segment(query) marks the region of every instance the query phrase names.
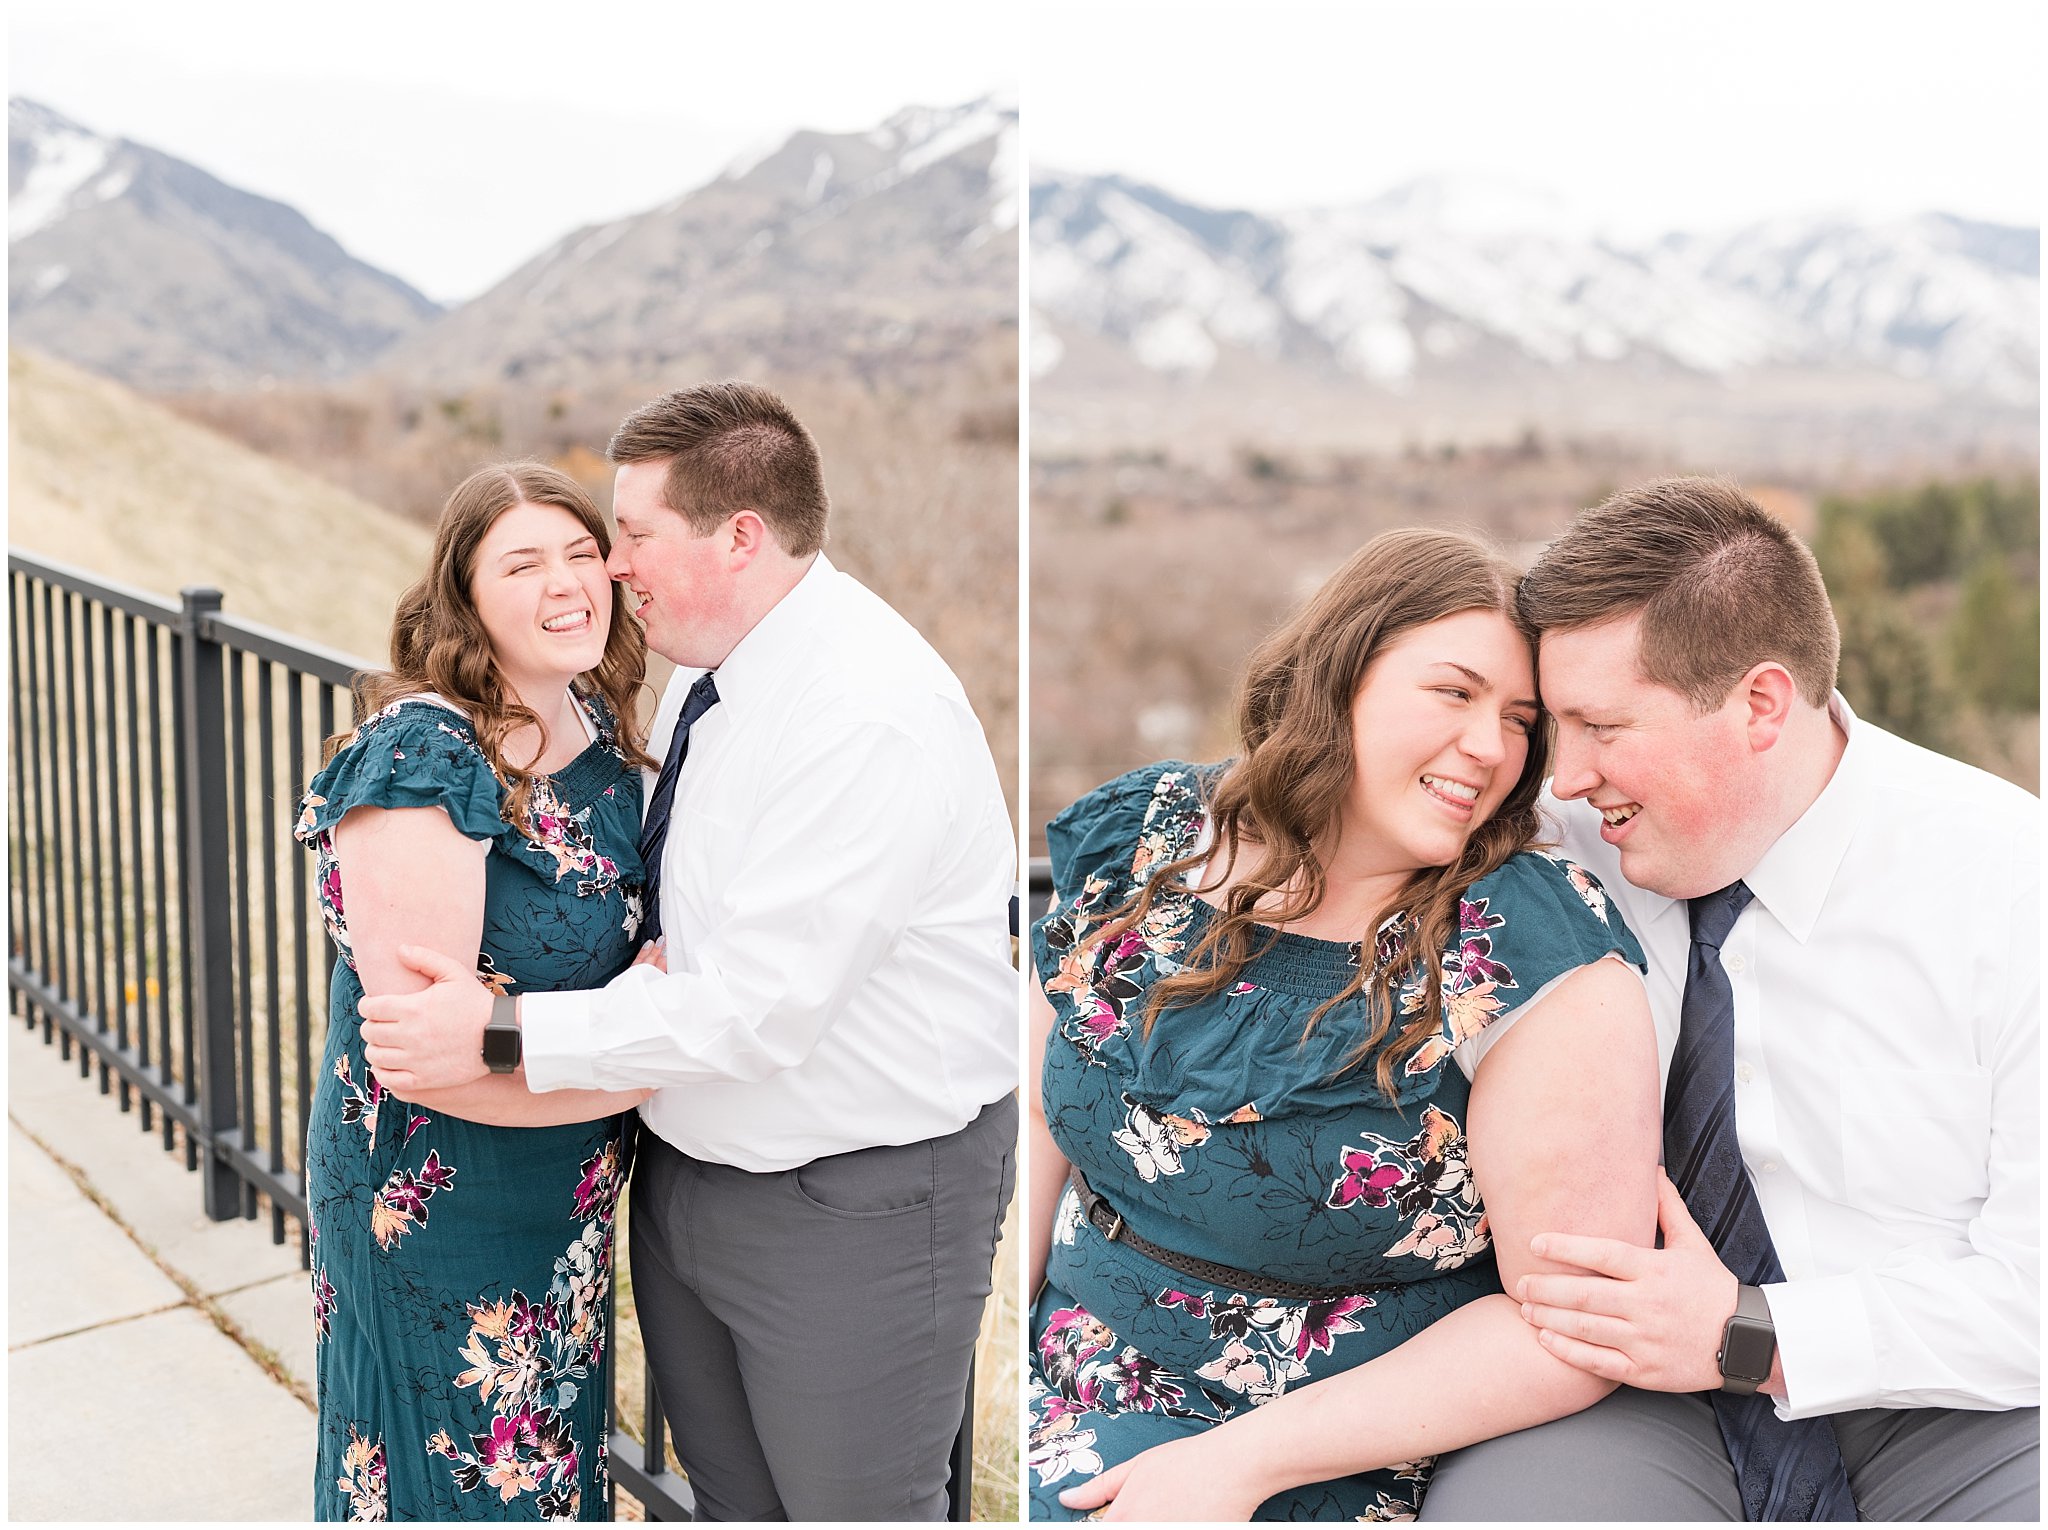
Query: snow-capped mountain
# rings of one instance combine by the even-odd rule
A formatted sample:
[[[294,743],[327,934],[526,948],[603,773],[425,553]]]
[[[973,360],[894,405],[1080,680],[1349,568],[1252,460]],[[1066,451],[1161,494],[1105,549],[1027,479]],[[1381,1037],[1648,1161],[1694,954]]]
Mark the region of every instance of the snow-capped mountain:
[[[842,362],[857,369],[944,354],[1015,321],[1019,174],[1016,108],[996,100],[945,108],[911,107],[865,133],[830,134],[805,130],[737,160],[711,182],[640,215],[577,231],[554,244],[495,287],[394,349],[378,368],[421,380],[455,382],[479,377],[567,376],[584,369],[654,371],[680,366],[767,367]]]
[[[1397,395],[1503,366],[1537,375],[1606,365],[1631,378],[1667,374],[1726,380],[1792,370],[1807,375],[1882,373],[2005,404],[2027,404],[2038,395],[2039,233],[1934,214],[1877,225],[1826,217],[1772,222],[1721,235],[1674,233],[1638,246],[1603,237],[1587,216],[1526,188],[1451,178],[1413,182],[1360,205],[1269,215],[1197,207],[1127,178],[1042,175],[1032,184],[1033,369],[1052,383],[1075,345],[1124,356],[1144,371],[1198,379],[1238,352],[1272,365],[1358,380]]]
[[[438,312],[437,306],[397,278],[356,259],[294,209],[237,189],[185,162],[133,141],[101,135],[38,103],[15,97],[9,104],[9,312],[12,337],[132,384],[161,389],[239,385],[264,377],[332,377],[351,370]]]
[[[2037,393],[2039,358],[2039,231],[1975,222],[1940,213],[1874,223],[1827,217],[1766,222],[1717,240],[1673,235],[1655,255],[1713,287],[1755,298],[1789,322],[1808,356],[1837,364],[1874,366],[1909,378],[1927,377],[1956,389],[2022,399]]]

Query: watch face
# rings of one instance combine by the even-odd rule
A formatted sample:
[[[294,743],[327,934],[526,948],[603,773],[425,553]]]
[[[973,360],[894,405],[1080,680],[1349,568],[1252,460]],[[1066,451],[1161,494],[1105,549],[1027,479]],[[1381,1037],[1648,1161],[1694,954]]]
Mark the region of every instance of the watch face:
[[[511,1072],[519,1066],[522,1055],[522,1034],[517,1027],[487,1026],[483,1034],[482,1055],[486,1066],[493,1072]]]
[[[1775,1349],[1775,1335],[1772,1327],[1740,1316],[1730,1318],[1725,1334],[1721,1369],[1725,1376],[1760,1382],[1768,1377]]]

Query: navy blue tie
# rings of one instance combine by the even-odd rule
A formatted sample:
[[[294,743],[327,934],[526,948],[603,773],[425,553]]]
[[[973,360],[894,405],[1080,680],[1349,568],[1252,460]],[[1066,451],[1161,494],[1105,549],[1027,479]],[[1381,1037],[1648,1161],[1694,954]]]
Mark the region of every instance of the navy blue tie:
[[[639,846],[646,881],[644,896],[647,911],[642,930],[643,939],[651,941],[661,937],[661,905],[660,894],[662,855],[668,835],[672,802],[680,769],[688,750],[689,735],[695,722],[719,700],[713,673],[707,672],[693,684],[687,695],[667,753],[644,817]]]
[[[1753,893],[1739,880],[1718,892],[1688,901],[1691,945],[1681,1011],[1681,1028],[1667,1083],[1664,1124],[1666,1169],[1692,1215],[1740,1284],[1761,1285],[1785,1279],[1739,1148],[1735,1120],[1733,1061],[1734,1004],[1731,984],[1720,962],[1720,947]],[[1709,1394],[1749,1520],[1855,1520],[1856,1512],[1838,1442],[1827,1418],[1781,1421],[1767,1395]]]

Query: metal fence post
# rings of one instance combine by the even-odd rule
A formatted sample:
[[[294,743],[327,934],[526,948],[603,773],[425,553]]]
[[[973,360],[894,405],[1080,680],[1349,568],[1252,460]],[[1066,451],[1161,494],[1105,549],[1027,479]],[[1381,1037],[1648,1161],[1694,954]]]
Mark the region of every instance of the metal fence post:
[[[191,944],[187,951],[197,1046],[198,1108],[204,1134],[203,1195],[206,1216],[218,1222],[242,1215],[241,1181],[228,1159],[212,1151],[215,1144],[238,1126],[232,964],[231,896],[223,647],[204,632],[205,618],[223,607],[222,592],[206,588],[182,589],[182,658],[178,702],[186,720],[180,774],[189,871],[184,903],[190,915]]]

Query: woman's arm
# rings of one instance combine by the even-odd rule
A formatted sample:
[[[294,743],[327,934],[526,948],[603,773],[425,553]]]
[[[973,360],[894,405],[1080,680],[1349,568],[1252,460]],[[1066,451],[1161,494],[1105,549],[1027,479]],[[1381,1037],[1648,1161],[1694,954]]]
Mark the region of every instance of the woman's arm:
[[[1025,1052],[1030,1074],[1027,1083],[1028,1174],[1026,1212],[1027,1242],[1026,1288],[1033,1300],[1044,1280],[1049,1253],[1054,1212],[1069,1174],[1069,1165],[1054,1142],[1046,1122],[1042,1093],[1043,1061],[1056,1017],[1041,984],[1034,978],[1031,996],[1031,1041]]]
[[[344,891],[346,915],[356,968],[366,992],[403,993],[426,987],[424,980],[397,961],[399,943],[426,945],[468,968],[474,966],[481,939],[485,894],[483,861],[489,846],[461,835],[446,812],[436,807],[392,809],[361,805],[350,810],[333,831],[333,846]],[[592,1120],[635,1108],[649,1092],[560,1091],[538,1096],[525,1089],[523,1069],[450,1090],[415,1091],[393,1097],[484,1125],[545,1126]]]
[[[1297,1389],[1198,1437],[1155,1448],[1060,1496],[1068,1506],[1085,1508],[1111,1501],[1106,1519],[1245,1519],[1261,1501],[1286,1488],[1425,1457],[1565,1416],[1598,1401],[1613,1385],[1552,1359],[1510,1297],[1496,1293],[1459,1308],[1387,1354],[1349,1371]],[[1483,1195],[1504,1288],[1533,1270],[1557,1268],[1528,1254],[1529,1238],[1538,1231],[1567,1228],[1649,1245],[1654,1232],[1659,1123],[1655,1035],[1639,976],[1619,961],[1600,960],[1567,976],[1486,1054],[1473,1085],[1467,1133],[1470,1165]]]

